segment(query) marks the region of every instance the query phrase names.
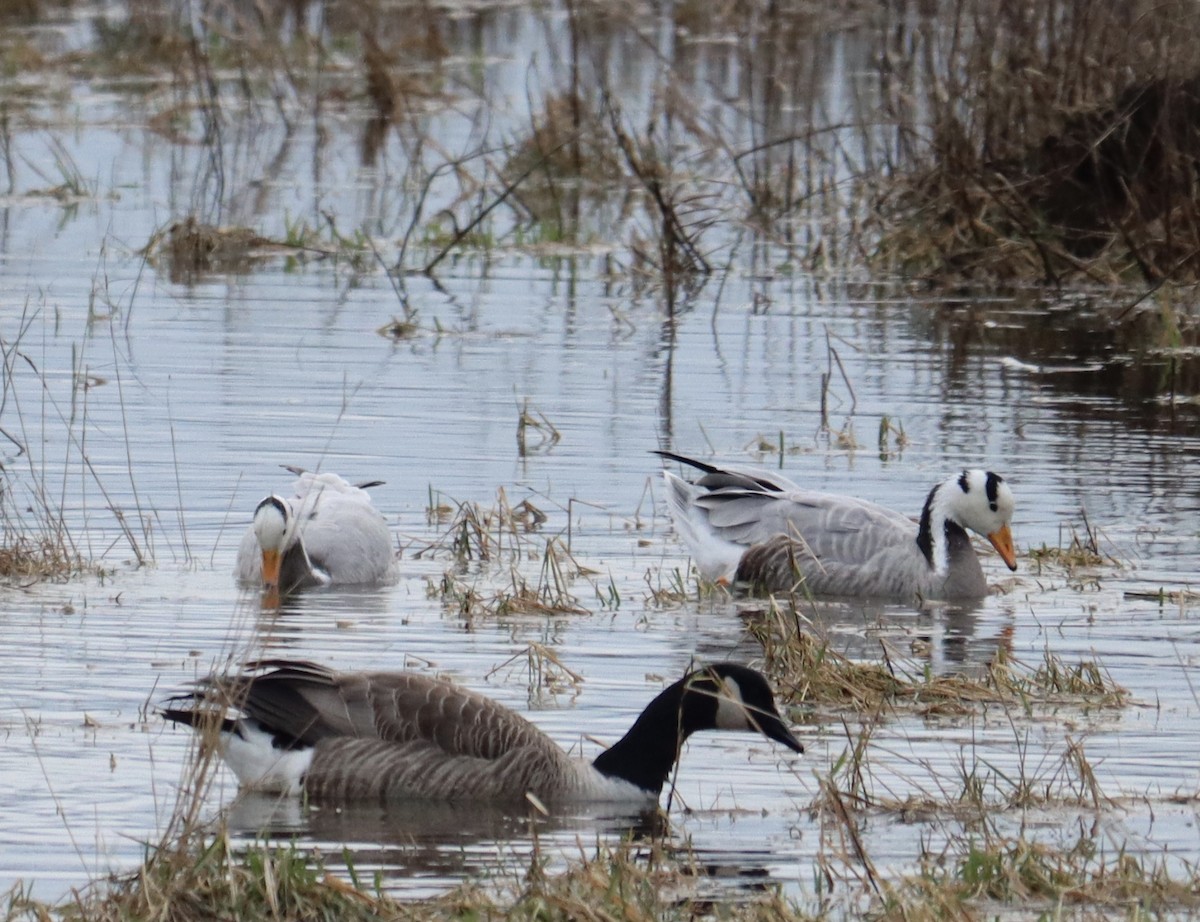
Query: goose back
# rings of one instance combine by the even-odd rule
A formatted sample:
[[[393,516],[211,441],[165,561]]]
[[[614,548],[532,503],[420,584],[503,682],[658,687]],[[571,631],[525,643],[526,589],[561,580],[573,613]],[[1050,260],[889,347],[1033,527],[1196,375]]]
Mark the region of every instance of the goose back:
[[[336,800],[373,799],[497,800],[522,796],[525,791],[549,797],[578,787],[575,763],[531,722],[485,696],[449,682],[409,672],[340,673],[310,662],[265,660],[250,664],[252,673],[205,679],[205,690],[236,707],[248,721],[269,731],[278,750],[310,748],[313,754],[302,779],[303,790],[314,798]]]

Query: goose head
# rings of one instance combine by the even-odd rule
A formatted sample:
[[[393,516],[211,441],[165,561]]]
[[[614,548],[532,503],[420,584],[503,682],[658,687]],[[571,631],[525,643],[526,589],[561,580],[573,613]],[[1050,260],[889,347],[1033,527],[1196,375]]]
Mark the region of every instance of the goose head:
[[[772,691],[765,677],[753,669],[730,663],[712,665],[692,673],[682,680],[683,690],[680,712],[680,725],[683,738],[698,730],[730,730],[758,732],[798,753],[803,753],[803,746],[785,725],[777,709]]]
[[[947,567],[945,531],[946,522],[973,531],[985,537],[994,547],[1010,570],[1016,570],[1017,564],[1010,524],[1015,501],[1010,488],[1001,476],[989,471],[969,469],[935,487],[931,492],[922,515],[919,543],[923,540],[922,549],[936,570],[942,571]]]
[[[283,556],[292,538],[294,517],[287,501],[276,495],[271,495],[262,500],[256,508],[253,519],[253,528],[262,553],[262,577],[264,588],[271,591],[278,589]]]
[[[804,748],[782,721],[766,678],[756,671],[736,664],[723,663],[708,666],[690,673],[661,692],[645,709],[625,736],[593,761],[593,767],[606,777],[626,781],[645,793],[657,796],[670,773],[685,741],[694,732],[708,730],[745,730],[758,732],[798,753]]]

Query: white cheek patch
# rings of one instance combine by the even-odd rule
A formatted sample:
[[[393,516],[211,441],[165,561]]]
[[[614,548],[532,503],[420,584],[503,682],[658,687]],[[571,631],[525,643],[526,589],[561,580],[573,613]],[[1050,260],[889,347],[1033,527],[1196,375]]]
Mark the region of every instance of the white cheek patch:
[[[726,678],[723,682],[724,688],[718,699],[717,712],[715,716],[715,724],[717,729],[728,730],[752,730],[756,728],[751,724],[737,681],[731,678]]]

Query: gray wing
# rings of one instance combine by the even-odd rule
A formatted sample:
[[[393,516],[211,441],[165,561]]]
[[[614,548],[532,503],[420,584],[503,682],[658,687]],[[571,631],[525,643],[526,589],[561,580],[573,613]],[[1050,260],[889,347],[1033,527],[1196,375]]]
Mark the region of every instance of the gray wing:
[[[373,505],[366,491],[350,484],[337,475],[303,473],[295,483],[296,494],[291,503],[298,520],[297,533],[313,569],[324,575],[328,582],[340,584],[372,584],[390,581],[396,576],[395,558],[386,521]]]
[[[704,517],[706,527],[715,537],[746,549],[737,567],[736,578],[772,590],[788,590],[803,582],[814,594],[904,597],[927,592],[932,575],[916,543],[917,524],[901,514],[880,505],[852,497],[803,489],[778,473],[750,468],[717,467],[676,455],[666,455],[703,470],[689,501]]]
[[[695,504],[707,512],[709,524],[722,538],[746,546],[763,543],[781,534],[804,540],[819,555],[849,560],[866,558],[881,545],[890,545],[904,540],[915,541],[916,523],[899,514],[876,504],[853,498],[795,488],[787,492],[766,492],[735,487],[727,487],[701,494],[694,499]]]
[[[804,489],[779,473],[750,467],[717,466],[670,452],[658,451],[660,455],[700,469],[704,475],[694,481],[694,505],[706,511],[709,525],[724,539],[745,546],[762,543],[780,534],[802,534],[807,541],[820,543],[822,534],[830,534],[836,540],[848,533],[868,532],[883,536],[896,532],[915,538],[917,524],[901,514],[880,505],[852,497]]]
[[[869,597],[900,599],[938,596],[937,586],[938,580],[914,541],[906,539],[903,543],[873,546],[871,541],[846,542],[853,545],[848,556],[814,555],[805,543],[783,536],[750,548],[739,563],[736,578],[769,591],[807,591],[817,595]]]
[[[790,590],[802,583],[813,594],[906,598],[929,593],[933,575],[916,542],[916,524],[898,513],[867,501],[797,489],[781,494],[748,496],[709,494],[698,501],[712,503],[708,516],[716,531],[749,546],[739,564],[736,578],[772,590]]]
[[[848,561],[865,561],[882,547],[915,540],[917,524],[899,513],[877,504],[851,497],[803,489],[781,475],[757,469],[703,465],[705,474],[694,483],[700,492],[692,498],[694,505],[706,512],[709,526],[722,539],[747,547],[764,543],[780,535],[790,536],[806,543],[817,556]],[[699,463],[677,456],[670,456],[694,464]]]

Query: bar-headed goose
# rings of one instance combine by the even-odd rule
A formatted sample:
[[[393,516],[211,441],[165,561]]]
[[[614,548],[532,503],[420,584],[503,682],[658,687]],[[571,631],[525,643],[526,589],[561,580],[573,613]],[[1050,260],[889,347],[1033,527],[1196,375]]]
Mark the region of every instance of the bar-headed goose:
[[[808,591],[812,594],[909,600],[919,599],[962,600],[986,597],[989,588],[966,530],[974,531],[988,538],[1011,571],[1017,568],[1009,522],[1015,505],[1011,490],[1000,476],[983,470],[965,470],[931,489],[918,523],[884,507],[860,499],[803,489],[779,474],[751,468],[719,467],[663,450],[658,454],[704,472],[693,484],[664,470],[668,505],[677,530],[705,579],[746,582],[763,591]]]
[[[381,585],[395,580],[396,565],[389,532],[383,516],[373,505],[365,489],[380,482],[352,485],[336,474],[309,472],[288,468],[299,476],[293,485],[294,495],[289,498],[272,494],[261,501],[255,511],[253,521],[241,540],[235,566],[237,581],[275,592],[333,584],[352,585]]]
[[[171,699],[161,713],[167,720],[218,731],[220,752],[244,787],[329,800],[359,800],[518,801],[530,793],[545,803],[569,801],[654,802],[685,741],[695,730],[755,730],[799,753],[804,749],[780,719],[767,679],[751,668],[721,663],[696,670],[665,689],[649,704],[624,737],[590,763],[573,759],[532,723],[491,699],[447,681],[407,672],[342,673],[305,661],[267,660],[249,664],[241,675],[209,676],[190,691]]]

